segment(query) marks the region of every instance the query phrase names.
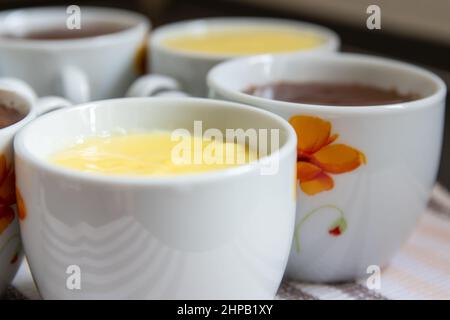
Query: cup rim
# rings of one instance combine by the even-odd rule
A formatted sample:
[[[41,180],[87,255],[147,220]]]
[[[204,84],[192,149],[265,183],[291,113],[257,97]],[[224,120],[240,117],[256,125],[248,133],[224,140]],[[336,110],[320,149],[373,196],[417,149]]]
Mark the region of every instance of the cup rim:
[[[112,42],[121,41],[127,38],[136,32],[145,32],[151,28],[151,21],[145,16],[136,12],[123,9],[108,7],[83,6],[81,11],[87,11],[94,15],[97,14],[108,15],[125,16],[130,17],[135,21],[134,25],[119,31],[111,33],[96,36],[80,38],[51,40],[23,39],[0,37],[0,47],[7,47],[33,49],[57,49],[62,50],[66,49],[71,50],[75,48],[83,47],[87,46],[92,47],[100,47],[108,44]],[[38,7],[22,8],[0,11],[0,20],[10,14],[22,12],[52,12],[63,10],[64,13],[67,7],[61,6],[42,6]]]
[[[27,123],[34,119],[36,110],[35,109],[35,104],[37,100],[37,96],[32,96],[28,97],[17,92],[17,91],[10,89],[6,87],[0,87],[0,91],[4,91],[9,92],[13,94],[26,102],[28,106],[28,110],[25,116],[20,120],[10,125],[0,129],[0,134],[4,134],[13,133],[17,131]],[[34,92],[31,93],[34,94]]]
[[[192,29],[204,25],[211,25],[211,24],[227,26],[239,23],[253,25],[259,25],[290,26],[298,29],[302,31],[310,31],[319,35],[325,39],[324,43],[316,47],[309,49],[293,51],[295,53],[301,53],[323,51],[323,50],[336,51],[340,45],[340,39],[337,33],[326,27],[317,24],[290,19],[263,17],[248,17],[244,16],[228,17],[222,17],[205,18],[188,20],[166,24],[155,29],[150,36],[151,47],[164,53],[182,57],[187,57],[213,61],[220,61],[240,57],[247,57],[254,56],[254,54],[218,54],[204,53],[195,51],[181,50],[175,49],[164,45],[162,41],[170,33],[181,35],[187,33],[188,28]]]
[[[283,107],[296,111],[300,108],[308,111],[315,112],[339,114],[344,113],[358,114],[363,113],[380,113],[406,111],[411,111],[422,108],[441,100],[444,99],[447,90],[444,81],[438,76],[432,72],[418,66],[394,59],[370,55],[353,53],[325,53],[327,54],[315,55],[310,54],[300,55],[287,54],[283,55],[276,55],[270,54],[234,59],[223,62],[211,69],[207,77],[207,82],[209,89],[224,97],[234,101],[260,107]],[[296,60],[303,59],[307,59],[323,61],[333,61],[337,63],[341,61],[359,62],[387,66],[412,72],[421,77],[433,82],[437,88],[435,92],[431,94],[416,100],[392,104],[385,104],[365,106],[345,106],[323,105],[291,102],[276,100],[255,96],[238,91],[229,89],[221,85],[218,73],[227,68],[236,64],[243,66],[259,62],[265,62],[270,63],[279,58]]]
[[[179,185],[205,183],[213,183],[214,181],[236,177],[244,174],[253,172],[263,167],[260,161],[259,161],[215,171],[193,174],[188,174],[172,176],[158,176],[104,175],[74,170],[58,166],[40,158],[27,149],[24,143],[27,136],[33,132],[33,125],[48,118],[64,113],[79,112],[83,110],[101,107],[109,107],[113,108],[125,104],[142,103],[157,104],[160,102],[172,103],[181,105],[188,101],[192,103],[204,105],[211,109],[216,108],[225,108],[257,113],[274,121],[286,132],[286,141],[279,149],[262,159],[272,159],[277,156],[280,160],[284,158],[297,147],[297,138],[294,129],[290,126],[288,122],[281,117],[273,113],[246,105],[237,103],[203,98],[188,98],[184,97],[170,98],[158,98],[140,97],[138,98],[122,98],[96,101],[83,104],[73,107],[60,109],[43,115],[24,126],[14,138],[14,149],[15,157],[19,156],[21,158],[37,167],[41,170],[70,179],[77,179],[85,182],[106,184],[123,185],[153,186],[158,185]]]

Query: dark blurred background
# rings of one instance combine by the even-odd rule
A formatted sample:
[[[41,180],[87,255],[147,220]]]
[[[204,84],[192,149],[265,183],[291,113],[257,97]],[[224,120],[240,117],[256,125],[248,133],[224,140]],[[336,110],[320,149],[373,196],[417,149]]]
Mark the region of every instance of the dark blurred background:
[[[0,10],[30,6],[55,5],[92,5],[118,7],[140,12],[149,16],[154,27],[170,22],[187,19],[220,16],[265,16],[291,18],[321,24],[335,30],[342,37],[342,51],[367,53],[399,59],[420,65],[440,75],[449,86],[450,80],[450,6],[450,0],[344,0],[195,0],[128,0],[124,1],[110,0],[87,1],[33,0],[0,0]],[[441,183],[450,189],[450,166],[446,165],[450,158],[450,111],[446,116],[446,126],[443,151],[439,177]],[[381,8],[381,30],[368,30],[366,26],[367,6],[375,4]]]

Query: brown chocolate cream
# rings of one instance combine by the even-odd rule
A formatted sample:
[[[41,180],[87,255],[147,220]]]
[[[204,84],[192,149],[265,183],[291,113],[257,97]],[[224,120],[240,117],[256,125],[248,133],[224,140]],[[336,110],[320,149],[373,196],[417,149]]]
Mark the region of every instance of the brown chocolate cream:
[[[3,105],[0,102],[0,129],[7,127],[21,120],[25,117],[25,115],[16,110]]]
[[[114,33],[122,31],[127,28],[119,24],[109,23],[97,23],[95,24],[89,24],[85,25],[80,29],[69,29],[61,27],[56,27],[42,30],[38,30],[32,31],[28,33],[19,35],[11,34],[7,34],[0,36],[4,38],[18,39],[39,40],[64,40],[84,38],[100,36]]]
[[[289,102],[323,105],[344,106],[366,106],[392,104],[406,102],[416,100],[421,97],[416,94],[401,94],[395,89],[385,89],[373,86],[354,83],[335,83],[313,82],[278,82],[260,86],[252,86],[243,92],[259,97]]]

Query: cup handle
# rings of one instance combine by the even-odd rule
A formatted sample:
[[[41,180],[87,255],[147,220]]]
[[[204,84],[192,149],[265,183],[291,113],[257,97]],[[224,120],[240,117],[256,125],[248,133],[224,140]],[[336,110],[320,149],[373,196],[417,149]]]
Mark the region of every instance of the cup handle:
[[[62,69],[62,84],[63,94],[65,98],[72,102],[76,104],[85,103],[90,101],[90,87],[89,80],[87,76],[83,71],[76,67],[72,66],[68,66]]]
[[[0,87],[1,89],[5,89],[9,91],[15,92],[26,99],[32,104],[37,100],[37,96],[32,88],[25,82],[21,80],[13,78],[9,78],[3,77],[5,78],[0,78]]]
[[[0,78],[0,89],[5,89],[14,92],[19,95],[25,98],[30,104],[35,106],[36,110],[36,113],[38,116],[51,111],[65,107],[73,106],[72,103],[67,100],[63,98],[54,96],[50,96],[39,98],[37,96],[33,89],[25,82],[21,80],[13,78]]]
[[[181,86],[178,81],[173,78],[167,76],[156,74],[151,74],[142,76],[133,82],[126,93],[126,97],[185,97],[189,95],[181,90]]]
[[[39,98],[36,102],[35,106],[37,111],[37,116],[59,109],[68,107],[72,106],[72,103],[65,99],[60,97],[54,96],[47,96],[45,97]]]

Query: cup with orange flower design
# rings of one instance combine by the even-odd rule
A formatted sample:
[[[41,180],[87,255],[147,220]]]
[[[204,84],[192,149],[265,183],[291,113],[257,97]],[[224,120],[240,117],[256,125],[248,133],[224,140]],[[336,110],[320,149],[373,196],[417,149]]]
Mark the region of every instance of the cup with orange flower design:
[[[412,232],[417,220],[424,211],[438,170],[442,142],[446,89],[445,85],[441,79],[427,70],[402,62],[372,56],[339,53],[318,55],[264,55],[225,62],[211,70],[208,76],[208,83],[211,97],[249,104],[275,113],[290,121],[298,136],[297,155],[297,208],[295,233],[286,274],[290,278],[315,282],[332,282],[352,280],[370,276],[367,272],[373,264],[384,268]],[[413,94],[418,97],[411,101],[388,104],[353,106],[322,105],[281,101],[247,94],[249,87],[284,82],[304,82],[350,84],[358,84],[397,91],[406,94]]]
[[[47,97],[38,99],[33,90],[25,83],[19,80],[8,78],[0,78],[0,296],[2,295],[16,273],[22,259],[22,251],[19,227],[19,220],[24,217],[18,212],[17,208],[20,207],[20,199],[16,199],[15,181],[13,157],[13,148],[12,144],[15,134],[26,124],[37,116],[50,110],[69,105],[69,103],[63,99],[56,97]]]

